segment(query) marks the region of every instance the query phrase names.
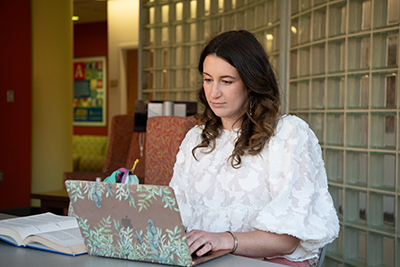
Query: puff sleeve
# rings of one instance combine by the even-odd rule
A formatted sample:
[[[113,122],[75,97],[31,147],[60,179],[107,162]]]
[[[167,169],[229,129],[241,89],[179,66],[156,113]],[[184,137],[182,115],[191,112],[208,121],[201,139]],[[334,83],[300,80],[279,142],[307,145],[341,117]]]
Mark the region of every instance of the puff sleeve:
[[[268,183],[271,200],[258,214],[252,225],[256,229],[282,234],[287,234],[297,237],[302,241],[294,253],[290,255],[290,259],[302,258],[305,254],[316,255],[319,248],[332,241],[337,237],[339,230],[339,223],[331,196],[328,191],[327,177],[320,147],[316,136],[304,121],[294,116],[286,116],[285,120],[278,125],[277,133],[270,141],[264,151],[269,161],[268,168]]]

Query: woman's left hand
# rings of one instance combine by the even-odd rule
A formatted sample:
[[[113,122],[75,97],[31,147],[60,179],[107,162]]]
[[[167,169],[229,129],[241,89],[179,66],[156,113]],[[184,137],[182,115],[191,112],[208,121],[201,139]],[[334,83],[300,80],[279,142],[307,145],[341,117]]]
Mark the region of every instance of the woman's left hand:
[[[193,230],[186,234],[187,240],[189,247],[190,253],[196,252],[196,256],[201,256],[210,251],[227,250],[232,248],[233,244],[233,239],[229,233],[213,233],[200,230]]]
[[[245,256],[258,258],[279,256],[292,254],[296,249],[300,243],[299,239],[293,236],[285,234],[277,234],[259,230],[247,232],[237,232],[235,233],[238,239],[238,245],[235,254]],[[186,234],[189,247],[191,253],[196,252],[196,256],[201,256],[209,251],[228,250],[232,250],[235,243],[233,236],[228,232],[215,233],[198,230],[193,230]]]

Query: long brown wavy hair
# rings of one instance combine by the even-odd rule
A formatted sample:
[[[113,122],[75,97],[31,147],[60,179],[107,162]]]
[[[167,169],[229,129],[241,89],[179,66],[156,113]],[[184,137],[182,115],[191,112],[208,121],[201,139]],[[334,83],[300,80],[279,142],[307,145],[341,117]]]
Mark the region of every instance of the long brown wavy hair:
[[[262,151],[265,145],[270,139],[274,135],[280,113],[281,106],[279,89],[274,72],[267,55],[259,41],[250,32],[243,30],[226,32],[219,35],[214,38],[206,45],[201,54],[198,66],[198,70],[203,76],[203,64],[205,59],[208,55],[213,54],[223,59],[236,68],[248,92],[248,100],[243,108],[244,112],[243,116],[238,121],[242,120],[239,136],[237,140],[233,151],[229,159],[233,168],[240,168],[241,164],[241,157],[247,153],[250,155],[257,155]],[[197,159],[195,155],[195,150],[199,148],[211,148],[206,153],[212,152],[215,148],[215,139],[217,138],[222,127],[222,121],[211,109],[206,98],[203,85],[196,94],[199,101],[204,107],[204,112],[197,114],[196,117],[204,127],[201,136],[201,143],[192,149],[192,155]]]

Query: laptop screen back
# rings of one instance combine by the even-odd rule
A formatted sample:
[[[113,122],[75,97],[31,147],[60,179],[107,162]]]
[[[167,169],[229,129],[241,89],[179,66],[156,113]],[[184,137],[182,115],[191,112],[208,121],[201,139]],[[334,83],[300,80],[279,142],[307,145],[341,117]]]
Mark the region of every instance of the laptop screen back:
[[[88,253],[93,255],[126,259],[184,266],[192,266],[192,260],[186,240],[185,230],[181,218],[173,190],[167,186],[125,184],[113,183],[105,183],[89,181],[66,181],[66,186]]]

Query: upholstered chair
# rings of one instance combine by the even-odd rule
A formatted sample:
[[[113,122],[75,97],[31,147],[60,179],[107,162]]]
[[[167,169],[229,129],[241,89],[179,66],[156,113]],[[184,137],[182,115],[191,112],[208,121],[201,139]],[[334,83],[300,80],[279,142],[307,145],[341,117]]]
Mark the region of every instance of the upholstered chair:
[[[126,166],[131,143],[134,132],[134,117],[129,115],[117,115],[112,118],[111,126],[111,130],[109,136],[109,141],[105,163],[102,172],[65,172],[63,175],[63,181],[70,180],[94,180],[98,177],[102,178],[102,180],[108,176],[114,171],[122,167],[131,168],[133,163],[128,162],[130,166]],[[142,173],[136,175],[139,177],[144,175],[143,170]]]
[[[179,150],[179,147],[187,132],[196,124],[196,120],[192,117],[162,116],[158,117],[152,117],[147,120],[146,137],[146,153],[145,176],[145,184],[168,185],[173,175],[173,168],[176,160],[176,156]]]

